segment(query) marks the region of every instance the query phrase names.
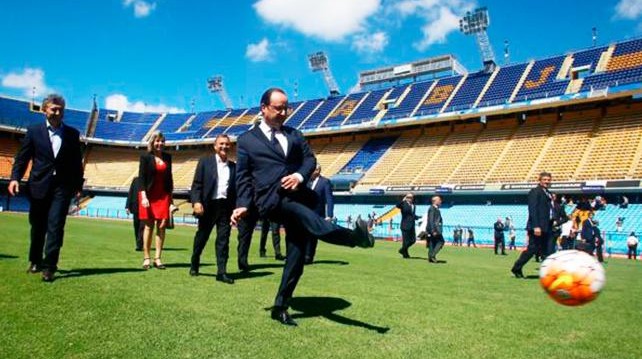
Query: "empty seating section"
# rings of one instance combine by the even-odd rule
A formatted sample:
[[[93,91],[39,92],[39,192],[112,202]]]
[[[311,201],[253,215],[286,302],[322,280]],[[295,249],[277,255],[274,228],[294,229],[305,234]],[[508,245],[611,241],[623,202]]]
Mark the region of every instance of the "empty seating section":
[[[392,119],[409,117],[425,95],[427,90],[429,89],[433,82],[429,81],[430,82],[423,82],[412,84],[410,90],[401,102],[395,107],[389,108],[382,120],[381,123],[386,123],[388,119]]]
[[[528,64],[520,64],[517,65],[500,68],[499,72],[480,101],[477,107],[490,106],[507,103],[514,89],[524,72]]]
[[[336,126],[340,126],[344,121],[353,111],[366,94],[367,93],[355,93],[357,94],[352,94],[346,97],[344,101],[335,109],[321,125],[320,128],[324,128]]]
[[[633,168],[636,154],[642,143],[642,115],[638,114],[633,117],[618,116],[614,117],[607,117],[602,120],[598,129],[593,138],[593,145],[590,149],[584,162],[581,164],[576,173],[575,178],[579,180],[587,180],[622,179],[629,178],[629,174]]]
[[[240,119],[244,117],[243,115],[249,110],[247,109],[235,109],[230,111],[230,113],[219,121],[217,120],[209,120],[205,127],[209,127],[211,130],[205,134],[204,138],[213,138],[220,134],[224,133],[229,127],[235,123]]]
[[[112,148],[95,146],[88,152],[85,168],[85,186],[90,186],[114,188],[129,188],[132,178],[138,175],[139,163],[140,156],[145,150],[136,151],[130,148]]]
[[[401,135],[390,148],[386,154],[372,167],[360,181],[359,183],[363,185],[378,185],[390,174],[397,171],[397,168],[400,164],[403,158],[407,155],[420,134],[416,131],[404,131]],[[408,183],[413,178],[406,178],[404,183]]]
[[[316,129],[335,108],[346,96],[339,96],[337,97],[331,97],[325,100],[323,104],[315,111],[310,115],[306,121],[302,123],[299,127],[300,130],[309,130]]]
[[[322,172],[326,177],[330,177],[339,172],[355,155],[367,140],[367,136],[356,136],[355,138],[345,137],[333,138],[333,141],[329,143],[319,152],[315,152],[318,162],[322,167]]]
[[[479,96],[491,75],[490,73],[478,72],[479,73],[470,74],[466,79],[453,98],[444,112],[465,110],[471,108]]]
[[[96,125],[94,137],[102,139],[133,142],[140,142],[150,129],[154,122],[159,116],[159,114],[149,114],[123,113],[121,120],[117,122],[112,120],[116,117],[116,112],[108,110],[100,110]]]
[[[625,219],[622,224],[622,229],[621,233],[623,233],[625,238],[630,232],[635,231],[639,239],[640,234],[640,230],[642,227],[642,204],[630,204],[627,209],[620,208],[616,205],[607,205],[605,209],[596,212],[595,217],[599,222],[601,230],[612,232],[616,231],[616,222],[619,216]]]
[[[484,179],[484,182],[489,183],[516,182],[534,182],[537,178],[529,178],[530,170],[545,144],[546,144],[551,127],[551,121],[543,121],[537,118],[530,118],[525,123],[518,127],[512,137],[508,142],[507,147],[501,156],[497,158],[496,163],[493,168]]]
[[[415,116],[429,115],[439,113],[441,109],[452,94],[462,77],[463,76],[455,76],[437,80],[438,81],[430,93],[420,105],[415,112]]]
[[[302,122],[306,120],[322,101],[321,99],[307,101],[296,110],[284,123],[286,125],[295,128],[299,128]]]
[[[66,109],[64,115],[63,122],[68,125],[75,128],[79,131],[81,136],[86,136],[87,124],[90,117],[90,113],[89,112],[70,109]]]
[[[19,128],[25,128],[32,124],[33,124],[45,121],[43,113],[31,111],[30,102],[15,100],[7,98],[0,97],[0,124],[12,126]]]
[[[635,82],[640,82],[642,79],[642,40],[633,40],[616,44],[611,58],[607,65],[606,72],[593,75],[584,79],[582,91],[587,91],[601,89],[609,87],[624,85]]]
[[[421,185],[437,185],[444,184],[471,148],[481,129],[480,123],[469,126],[463,126],[458,128],[447,137],[443,142],[443,144],[430,160],[426,159],[425,165],[413,183]]]
[[[191,186],[198,161],[200,157],[211,153],[211,147],[200,150],[188,150],[175,152],[171,152],[172,156],[174,187],[178,190],[182,190],[189,189]]]
[[[185,130],[192,130],[196,131],[192,138],[202,138],[206,134],[213,128],[224,118],[228,115],[230,111],[224,110],[222,111],[213,111],[200,113],[196,115],[189,126]]]
[[[446,182],[448,183],[467,184],[475,184],[484,183],[484,179],[495,163],[497,159],[502,153],[506,146],[509,138],[516,128],[516,126],[507,126],[504,128],[488,128],[479,136],[469,152],[467,157],[465,157]]]
[[[11,172],[14,161],[14,158],[20,146],[19,141],[11,138],[0,138],[0,178],[11,178]],[[29,169],[28,168],[25,174],[25,179],[28,178]]]
[[[369,140],[339,172],[340,173],[364,173],[368,171],[373,164],[375,164],[397,139],[397,137],[384,137],[382,138],[374,138]]]
[[[355,109],[350,117],[345,121],[345,125],[353,124],[357,124],[373,120],[380,110],[377,106],[383,97],[388,91],[388,89],[384,89],[380,90],[376,90],[368,93],[365,95],[367,96],[359,106]]]
[[[259,107],[255,107],[249,109],[246,113],[238,118],[235,123],[227,128],[224,133],[231,136],[237,136],[243,133],[249,129],[255,121],[260,112]]]
[[[126,197],[120,196],[95,196],[87,202],[85,208],[81,209],[78,214],[82,216],[115,218],[127,218],[127,214],[125,205],[126,203]]]
[[[607,46],[583,51],[579,52],[573,54],[573,60],[572,67],[590,66],[590,73],[594,72],[597,65],[603,52],[609,48]]]
[[[177,114],[167,114],[161,123],[157,128],[158,130],[167,135],[167,134],[175,132],[179,130],[187,121],[194,114],[188,113],[181,113]]]
[[[556,124],[553,134],[544,148],[541,154],[541,160],[534,166],[529,178],[536,178],[541,171],[546,171],[552,174],[555,181],[569,181],[574,179],[574,173],[580,164],[584,154],[588,148],[590,143],[592,131],[598,114],[594,113],[570,113],[561,121]]]
[[[540,98],[557,96],[563,94],[568,85],[569,79],[559,80],[555,79],[566,56],[557,56],[559,57],[550,58],[536,61],[533,66],[513,102],[527,101]]]
[[[151,126],[159,118],[160,114],[156,113],[143,113],[123,112],[120,121],[122,123],[130,123],[143,124],[147,124]]]

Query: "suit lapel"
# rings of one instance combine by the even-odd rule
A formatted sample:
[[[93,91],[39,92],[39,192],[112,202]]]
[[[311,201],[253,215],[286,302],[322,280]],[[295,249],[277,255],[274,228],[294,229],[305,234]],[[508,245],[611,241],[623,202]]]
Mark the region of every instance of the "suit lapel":
[[[252,129],[252,134],[261,142],[267,147],[269,148],[269,150],[276,154],[281,158],[283,158],[283,154],[276,149],[270,141],[265,135],[259,127],[260,126],[255,126],[253,130]],[[290,141],[288,138],[288,143],[290,143]]]
[[[46,150],[45,150],[48,155],[51,159],[55,159],[49,134],[48,128],[46,123],[40,126],[40,136],[42,136],[44,140],[41,143],[45,144]]]

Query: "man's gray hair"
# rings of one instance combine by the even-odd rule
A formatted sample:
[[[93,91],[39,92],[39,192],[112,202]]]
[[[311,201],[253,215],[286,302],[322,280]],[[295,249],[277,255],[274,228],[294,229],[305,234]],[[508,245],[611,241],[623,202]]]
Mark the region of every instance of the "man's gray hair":
[[[55,104],[60,106],[64,108],[66,107],[66,101],[61,95],[53,93],[55,94],[50,94],[43,100],[41,108],[42,108],[43,112],[44,110],[48,104]]]

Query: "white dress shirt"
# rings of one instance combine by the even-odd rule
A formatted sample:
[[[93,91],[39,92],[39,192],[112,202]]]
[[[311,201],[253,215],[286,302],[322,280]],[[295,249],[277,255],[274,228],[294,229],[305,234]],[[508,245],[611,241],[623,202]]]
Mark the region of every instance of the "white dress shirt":
[[[61,147],[62,139],[62,132],[63,126],[62,122],[57,129],[52,126],[47,119],[46,124],[48,131],[53,153],[55,159],[58,154]]]
[[[217,178],[216,195],[215,199],[226,199],[229,185],[230,175],[230,169],[227,161],[223,161],[216,153],[217,173]]]
[[[271,141],[272,133],[273,132],[275,133],[275,137],[278,142],[283,150],[283,153],[287,156],[288,142],[287,138],[284,134],[280,129],[274,129],[268,125],[265,121],[261,121],[259,125],[260,130],[262,131],[269,141]]]

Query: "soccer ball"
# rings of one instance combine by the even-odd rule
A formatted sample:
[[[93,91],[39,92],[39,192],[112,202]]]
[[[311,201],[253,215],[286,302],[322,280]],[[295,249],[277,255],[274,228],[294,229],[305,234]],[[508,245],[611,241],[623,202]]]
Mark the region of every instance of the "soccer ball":
[[[605,274],[604,269],[600,263],[593,257],[586,253],[576,250],[564,250],[555,253],[547,257],[541,264],[539,272],[540,279],[540,283],[549,296],[559,303],[564,305],[573,306],[583,305],[595,299],[605,285]]]

